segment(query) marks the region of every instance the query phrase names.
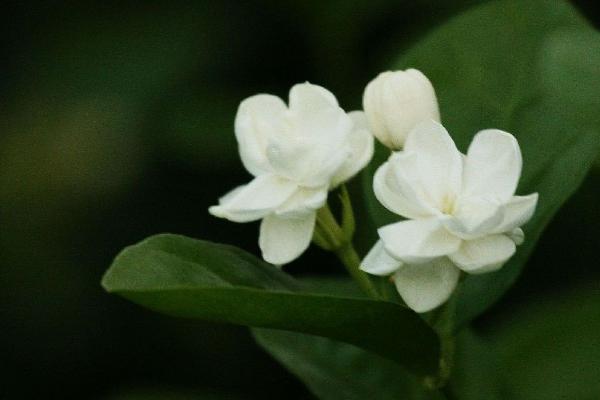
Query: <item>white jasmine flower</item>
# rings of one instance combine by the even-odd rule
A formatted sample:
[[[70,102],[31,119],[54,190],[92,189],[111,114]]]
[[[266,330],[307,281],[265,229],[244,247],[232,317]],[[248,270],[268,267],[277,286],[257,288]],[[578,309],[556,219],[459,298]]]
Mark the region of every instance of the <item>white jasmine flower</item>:
[[[415,69],[409,69],[405,71],[389,71],[381,73],[367,85],[363,97],[363,106],[371,131],[381,143],[393,150],[398,150],[402,148],[409,133],[420,122],[431,120],[440,121],[439,109],[434,89],[431,83],[424,74]]]
[[[374,190],[377,198],[387,209],[409,219],[379,228],[378,232],[380,239],[363,261],[361,269],[371,274],[382,275],[391,274],[399,292],[409,307],[418,312],[426,312],[438,306],[447,300],[456,286],[461,270],[473,274],[496,271],[515,253],[516,245],[523,241],[523,231],[519,228],[533,215],[538,199],[537,193],[526,196],[514,196],[521,172],[522,160],[519,146],[515,138],[507,132],[493,129],[480,131],[473,139],[466,156],[460,153],[446,130],[438,122],[430,121],[419,124],[407,138],[403,151],[395,153],[377,171],[374,178]]]
[[[219,205],[208,208],[211,214],[236,222],[246,222],[262,219],[259,242],[263,257],[268,262],[279,265],[292,261],[307,249],[313,235],[317,210],[325,204],[329,190],[352,177],[370,161],[373,153],[373,139],[367,129],[364,113],[358,111],[347,113],[342,110],[333,94],[319,86],[305,83],[293,86],[289,94],[289,107],[280,98],[272,95],[261,94],[250,97],[240,104],[235,121],[235,132],[242,161],[247,170],[256,177],[251,182],[235,189],[220,199]]]

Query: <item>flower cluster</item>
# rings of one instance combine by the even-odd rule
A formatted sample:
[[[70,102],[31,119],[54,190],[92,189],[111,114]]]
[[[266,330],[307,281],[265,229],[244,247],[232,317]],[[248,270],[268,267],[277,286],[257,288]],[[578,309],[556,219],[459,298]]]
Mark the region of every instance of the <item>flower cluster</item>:
[[[292,261],[304,252],[313,238],[317,211],[326,205],[328,192],[349,179],[369,163],[373,153],[373,136],[392,150],[390,157],[375,173],[373,187],[376,197],[383,206],[404,219],[378,229],[379,240],[361,263],[360,269],[372,275],[390,275],[405,303],[417,312],[426,312],[445,302],[455,289],[461,273],[478,274],[498,270],[514,253],[525,237],[520,227],[531,218],[537,203],[537,194],[514,196],[523,164],[517,140],[509,133],[494,129],[483,130],[476,134],[466,154],[462,154],[440,122],[439,108],[432,84],[419,70],[383,72],[366,87],[363,99],[364,111],[344,112],[333,95],[324,88],[306,83],[291,88],[288,106],[278,97],[261,94],[246,99],[240,105],[235,123],[235,132],[244,166],[255,177],[249,184],[238,187],[220,199],[219,205],[209,208],[213,215],[237,222],[261,220],[259,244],[265,260],[278,265]]]

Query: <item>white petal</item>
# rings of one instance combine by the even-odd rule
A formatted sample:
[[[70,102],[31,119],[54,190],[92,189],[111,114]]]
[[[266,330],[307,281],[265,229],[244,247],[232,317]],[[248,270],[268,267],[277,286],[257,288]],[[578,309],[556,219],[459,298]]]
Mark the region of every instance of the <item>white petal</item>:
[[[259,176],[248,184],[237,188],[223,196],[219,201],[219,205],[210,207],[209,211],[212,215],[230,220],[236,222],[247,222],[256,220],[262,218],[280,206],[294,194],[298,188],[296,184],[286,179],[281,178],[271,174]]]
[[[360,269],[365,272],[375,275],[389,275],[398,269],[402,264],[402,262],[392,256],[386,251],[382,241],[379,239],[361,263]]]
[[[233,199],[245,189],[248,185],[241,185],[237,187],[228,192],[224,195],[219,198],[219,204],[222,204],[230,202]]]
[[[267,157],[271,166],[277,173],[297,182],[303,186],[316,187],[330,184],[335,174],[350,157],[352,152],[349,143],[349,136],[353,128],[353,123],[350,117],[339,107],[333,95],[324,88],[306,83],[294,86],[290,92],[290,108],[285,118],[285,130],[277,137],[271,138],[267,147]]]
[[[354,111],[348,112],[348,114],[351,119],[353,123],[354,129],[359,130],[364,130],[368,131],[369,129],[368,121],[367,120],[364,111],[356,110]]]
[[[380,166],[374,175],[373,188],[376,197],[383,206],[392,212],[407,218],[421,218],[433,215],[433,209],[424,205],[419,199],[414,190],[406,180],[405,181],[400,173],[400,180],[391,168],[396,167],[403,169],[399,162],[393,163],[389,161]],[[403,154],[394,157],[406,157]]]
[[[387,74],[392,73],[388,71],[380,74],[380,75],[368,83],[363,94],[363,105],[369,125],[370,132],[383,144],[387,147],[393,149],[401,149],[403,142],[398,146],[395,145],[390,132],[386,124],[382,100],[382,89],[386,79]]]
[[[322,111],[323,109],[338,108],[339,106],[337,100],[333,94],[323,87],[305,82],[306,83],[296,84],[290,89],[289,98],[289,104],[290,110],[304,114],[309,114]]]
[[[495,129],[490,129],[478,132],[469,147],[465,163],[463,193],[469,195],[493,198],[503,202],[508,201],[515,192],[521,174],[522,164],[522,157],[517,140],[509,133]]]
[[[525,236],[523,230],[520,228],[516,228],[510,232],[506,233],[506,234],[510,239],[514,241],[516,245],[520,245],[523,243]]]
[[[513,196],[504,206],[503,220],[499,226],[494,231],[494,233],[502,233],[509,232],[525,224],[532,216],[536,207],[538,199],[538,194],[536,193],[526,196]]]
[[[462,240],[448,232],[436,218],[428,218],[430,219],[410,220],[404,221],[385,226],[378,230],[379,235],[384,244],[386,249],[390,254],[406,263],[420,263],[430,261],[431,259],[453,253],[458,250]]]
[[[516,249],[515,242],[505,235],[492,235],[477,239],[464,241],[457,252],[449,256],[452,261],[461,269],[466,272],[476,274],[490,272],[497,270],[515,253]]]
[[[326,136],[319,140],[306,140],[300,136],[278,140],[272,140],[267,149],[268,160],[274,171],[303,186],[313,188],[318,188],[322,186],[330,186],[334,175],[350,156],[350,150],[344,146],[343,141],[336,141],[328,145]]]
[[[410,133],[419,123],[430,120],[439,121],[440,117],[436,96],[432,85],[425,75],[414,69],[410,69],[401,73],[395,72],[383,88],[383,96],[382,103],[384,107],[384,113],[386,124],[391,133],[395,148],[401,148]]]
[[[429,80],[418,70],[411,69],[404,71],[389,71],[381,73],[366,86],[363,98],[363,107],[366,113],[372,132],[383,144],[392,149],[397,150],[401,149],[410,131],[419,123],[431,119],[439,121],[439,112],[435,92]]]
[[[278,134],[282,128],[283,118],[287,108],[283,100],[276,96],[264,94],[260,94],[245,99],[240,105],[238,109],[235,121],[235,132],[241,158],[246,169],[255,176],[268,172],[270,170],[266,156],[266,149],[270,138]]]
[[[490,201],[482,198],[461,198],[452,216],[443,220],[443,222],[447,229],[462,239],[471,239],[492,233],[499,226],[503,219],[504,215],[504,209],[501,205],[494,201]]]
[[[427,189],[422,180],[419,159],[419,155],[414,152],[407,152],[404,151],[395,153],[389,158],[390,168],[392,172],[387,180],[388,186],[396,193],[401,193],[412,205],[420,210],[420,216],[430,216],[439,214],[437,202],[434,198],[427,193]]]
[[[325,187],[314,189],[305,188],[301,187],[295,194],[291,196],[288,200],[275,210],[275,214],[279,216],[288,218],[293,217],[299,218],[315,211],[322,207],[326,203],[329,188]]]
[[[282,265],[291,262],[302,254],[308,247],[311,241],[314,229],[316,217],[316,211],[301,218],[287,218],[274,215],[266,216],[261,223],[260,230],[259,245],[262,251],[263,258],[268,262],[277,265]]]
[[[448,202],[457,196],[461,188],[463,164],[462,155],[457,149],[451,137],[442,125],[431,120],[419,124],[410,132],[405,144],[405,152],[417,154],[417,168],[418,178],[426,194],[437,208],[441,210],[445,208]]]
[[[350,179],[367,165],[370,161],[373,155],[374,147],[374,141],[372,136],[368,130],[365,116],[362,111],[353,111],[348,114],[354,125],[348,136],[347,140],[350,148],[350,155],[335,175],[331,186],[334,187]]]
[[[311,138],[321,140],[328,141],[343,137],[352,129],[353,125],[352,121],[342,108],[340,108],[334,95],[323,87],[307,83],[294,85],[290,91],[289,104],[289,112],[287,116],[287,121],[291,129],[294,136],[301,137],[305,139]]]
[[[405,265],[392,276],[397,289],[402,298],[410,308],[417,312],[423,313],[431,310],[446,302],[456,287],[461,272],[445,257],[442,257],[425,264],[411,265]]]

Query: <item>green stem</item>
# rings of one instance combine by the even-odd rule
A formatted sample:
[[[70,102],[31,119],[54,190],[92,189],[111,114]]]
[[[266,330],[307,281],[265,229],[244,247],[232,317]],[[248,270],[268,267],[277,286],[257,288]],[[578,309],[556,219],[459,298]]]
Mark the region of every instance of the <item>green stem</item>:
[[[455,324],[454,318],[456,309],[456,305],[459,288],[457,288],[453,295],[443,307],[438,319],[435,321],[434,326],[440,338],[441,344],[441,353],[439,379],[441,386],[445,386],[449,380],[451,372],[454,366],[455,346],[455,337],[454,332],[455,328],[454,324]]]
[[[344,240],[341,230],[334,217],[328,205],[327,204],[318,211],[315,232],[313,239],[316,244],[329,251],[333,251],[342,245]],[[321,245],[320,240],[325,243]]]
[[[438,378],[440,387],[446,387],[454,364],[455,344],[455,340],[453,336],[445,334],[440,336],[441,348],[440,369]]]
[[[373,284],[366,273],[365,273],[359,269],[361,260],[350,242],[347,242],[341,247],[333,251],[334,252],[352,277],[366,294],[373,298],[379,298],[379,295]]]
[[[454,399],[448,387],[448,383],[454,364],[455,347],[454,324],[454,315],[456,303],[456,291],[452,298],[444,305],[433,314],[430,323],[437,333],[440,339],[440,356],[439,369],[437,375],[426,378],[424,382],[425,386],[432,390],[436,389],[441,391],[450,399]]]
[[[352,235],[354,231],[354,219],[348,194],[344,187],[342,188],[343,222],[342,226],[339,225],[329,206],[327,204],[318,211],[317,216],[317,224],[313,240],[316,244],[325,249],[333,252],[343,264],[351,276],[368,296],[375,298],[380,298],[378,292],[366,273],[360,270],[360,264],[361,260],[352,244]]]

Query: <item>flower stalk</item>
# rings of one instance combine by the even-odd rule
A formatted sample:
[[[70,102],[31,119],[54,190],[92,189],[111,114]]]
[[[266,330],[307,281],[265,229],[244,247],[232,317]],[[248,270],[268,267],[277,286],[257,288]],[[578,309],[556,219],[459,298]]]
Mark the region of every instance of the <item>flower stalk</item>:
[[[342,206],[342,222],[340,227],[328,204],[322,207],[317,213],[316,227],[313,238],[313,242],[323,249],[333,252],[345,267],[349,274],[366,294],[373,298],[379,298],[379,294],[367,274],[360,270],[360,264],[361,260],[352,244],[352,239],[355,229],[355,220],[349,195],[346,186],[341,187],[340,199]]]
[[[379,294],[366,274],[359,269],[360,265],[360,259],[353,246],[350,242],[348,242],[334,252],[340,260],[354,280],[358,283],[362,290],[368,295],[373,298],[378,298]]]
[[[423,381],[424,386],[430,390],[440,390],[447,398],[453,399],[450,387],[448,385],[451,373],[454,366],[455,347],[454,324],[454,316],[456,301],[456,291],[453,297],[444,305],[435,311],[429,323],[436,331],[440,339],[440,359],[438,372],[436,376],[428,377]]]

